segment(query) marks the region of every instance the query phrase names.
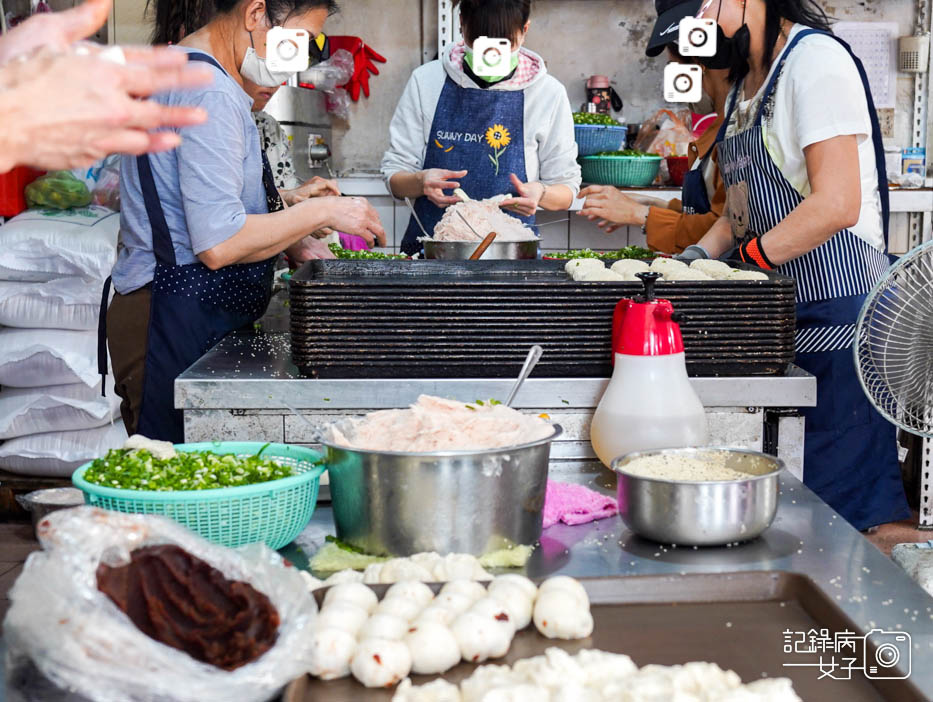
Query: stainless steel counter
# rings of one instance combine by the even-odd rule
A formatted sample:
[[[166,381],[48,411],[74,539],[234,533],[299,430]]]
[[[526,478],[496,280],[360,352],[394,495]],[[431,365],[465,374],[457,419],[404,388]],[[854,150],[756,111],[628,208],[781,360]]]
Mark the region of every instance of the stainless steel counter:
[[[707,573],[739,571],[788,571],[806,574],[826,592],[865,634],[873,629],[910,633],[912,640],[912,681],[933,700],[933,599],[848,523],[793,476],[785,476],[781,482],[781,494],[776,521],[758,540],[730,548],[676,548],[645,541],[631,533],[618,517],[574,527],[559,524],[547,529],[526,568],[529,577],[540,578],[561,574],[582,577]],[[324,505],[315,512],[311,524],[322,529],[333,529],[331,508]],[[826,680],[826,700],[838,699],[832,695],[832,680]],[[782,640],[760,642],[760,646],[783,646]],[[710,635],[728,636],[727,630]]]

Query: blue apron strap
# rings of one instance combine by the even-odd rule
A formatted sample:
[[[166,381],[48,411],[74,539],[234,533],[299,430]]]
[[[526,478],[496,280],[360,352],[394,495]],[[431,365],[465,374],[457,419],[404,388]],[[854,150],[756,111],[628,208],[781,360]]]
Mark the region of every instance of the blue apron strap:
[[[104,283],[101,300],[101,305],[99,313],[98,336],[98,371],[101,377],[101,384],[102,396],[106,397],[106,387],[105,382],[108,371],[107,334],[107,319],[108,305],[112,280],[109,275]]]
[[[724,141],[727,129],[736,106],[739,93],[741,89],[741,84],[737,84],[733,90],[726,113],[725,118],[720,128],[715,141],[714,146]]]
[[[167,224],[152,172],[151,162],[147,153],[137,157],[137,168],[140,185],[152,235],[153,251],[158,264],[172,267],[176,265],[175,253],[170,231]]]

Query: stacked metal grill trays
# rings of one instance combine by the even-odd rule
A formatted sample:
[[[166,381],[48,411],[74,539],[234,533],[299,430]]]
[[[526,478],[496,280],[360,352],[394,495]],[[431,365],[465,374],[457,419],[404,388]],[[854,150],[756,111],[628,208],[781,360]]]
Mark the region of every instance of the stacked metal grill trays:
[[[443,262],[439,261],[315,261],[305,265],[292,279],[290,308],[293,361],[305,376],[321,378],[494,378],[515,376],[531,344],[543,345],[545,353],[534,374],[538,377],[608,377],[611,373],[611,320],[616,303],[641,291],[641,283],[573,282],[558,261]],[[682,325],[689,373],[694,376],[782,375],[794,356],[795,322],[795,282],[771,273],[768,281],[711,281],[659,283],[656,292],[688,317]]]

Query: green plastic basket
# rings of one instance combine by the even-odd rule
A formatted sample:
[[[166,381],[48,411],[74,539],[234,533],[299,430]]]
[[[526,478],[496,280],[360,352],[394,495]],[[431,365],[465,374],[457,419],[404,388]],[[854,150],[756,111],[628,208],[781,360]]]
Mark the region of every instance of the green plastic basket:
[[[660,156],[588,156],[580,158],[583,182],[594,184],[624,187],[643,187],[651,184],[657,176],[662,160]]]
[[[279,549],[292,542],[309,522],[316,506],[320,479],[325,469],[320,453],[304,447],[274,443],[244,442],[213,442],[175,445],[176,450],[186,452],[204,451],[242,456],[255,455],[265,446],[261,457],[272,459],[295,470],[296,474],[282,479],[246,486],[195,491],[158,492],[109,488],[87,482],[83,477],[91,463],[79,467],[72,476],[73,484],[83,491],[86,504],[123,513],[156,514],[171,518],[212,542],[231,547],[262,541],[272,549]]]

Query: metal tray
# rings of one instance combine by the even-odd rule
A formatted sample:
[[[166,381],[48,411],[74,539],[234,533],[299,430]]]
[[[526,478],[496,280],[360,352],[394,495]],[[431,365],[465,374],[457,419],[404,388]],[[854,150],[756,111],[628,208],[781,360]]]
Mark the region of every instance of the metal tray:
[[[596,627],[592,638],[576,642],[561,642],[544,639],[532,627],[518,634],[506,658],[490,662],[498,665],[541,654],[554,645],[573,653],[588,647],[630,655],[640,667],[650,663],[669,665],[706,660],[735,671],[747,683],[763,676],[792,678],[797,694],[804,700],[845,700],[851,702],[886,700],[905,702],[927,699],[909,680],[868,680],[857,671],[848,682],[820,678],[818,667],[784,667],[784,663],[814,663],[819,656],[783,653],[784,633],[826,629],[832,632],[859,630],[830,597],[805,576],[784,572],[744,572],[677,576],[642,576],[581,580],[590,595]],[[282,702],[390,702],[394,691],[365,689],[351,678],[326,683],[306,676],[286,687]],[[464,663],[441,676],[455,684],[470,676],[477,666]],[[426,683],[437,676],[412,676],[414,684]],[[324,590],[314,593],[320,604]],[[381,595],[386,587],[373,587]]]

